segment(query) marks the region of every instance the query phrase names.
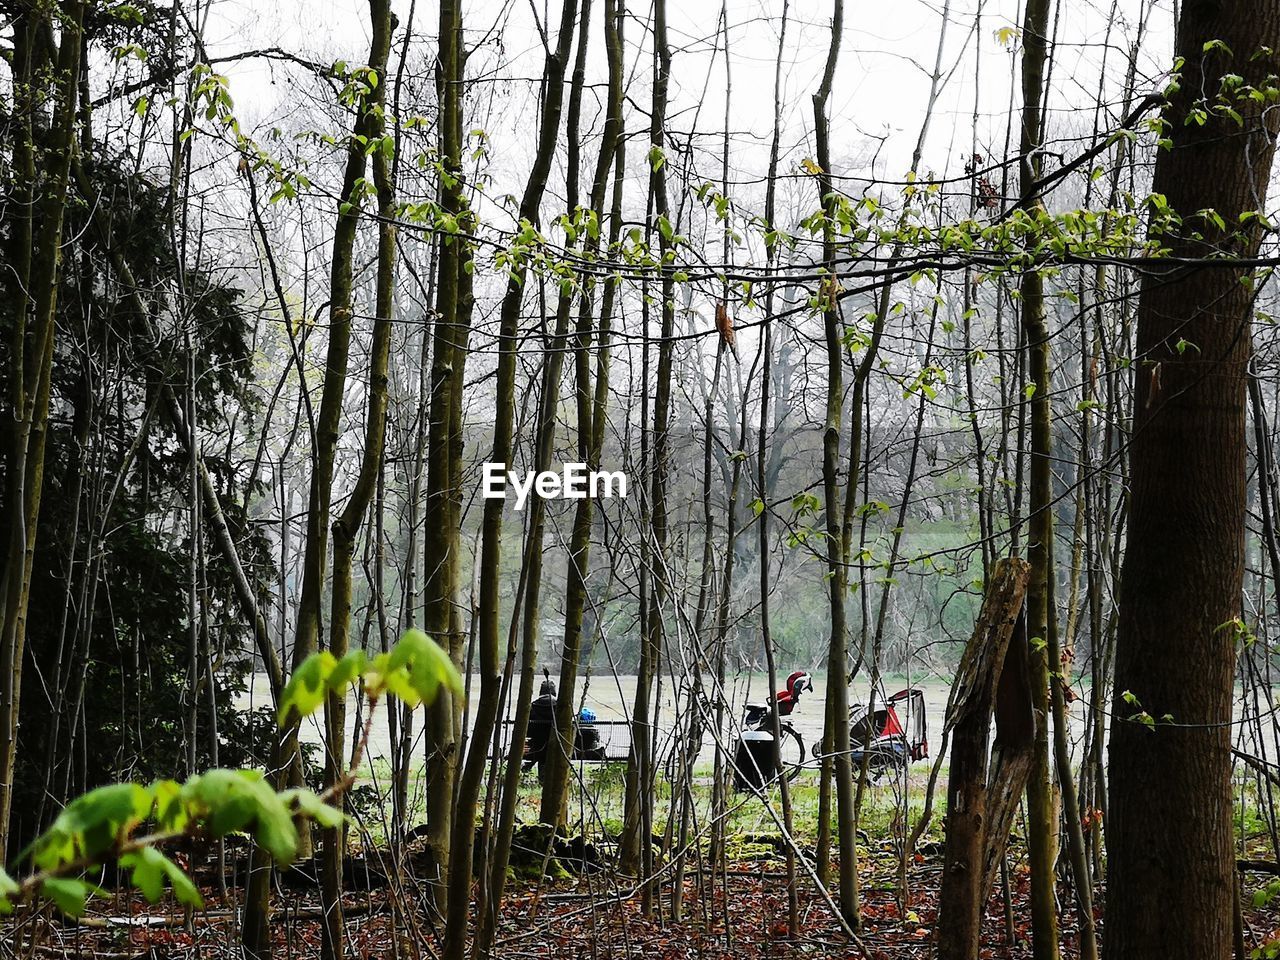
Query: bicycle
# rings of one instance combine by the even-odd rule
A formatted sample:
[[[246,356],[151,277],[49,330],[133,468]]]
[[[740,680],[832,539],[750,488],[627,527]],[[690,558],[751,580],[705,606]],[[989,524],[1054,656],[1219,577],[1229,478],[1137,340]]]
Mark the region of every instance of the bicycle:
[[[802,735],[785,719],[778,718],[778,742],[774,737],[774,715],[770,704],[746,704],[742,722],[742,730],[735,750],[734,763],[734,790],[761,789],[783,777],[790,781],[795,779],[804,768],[808,753]]]

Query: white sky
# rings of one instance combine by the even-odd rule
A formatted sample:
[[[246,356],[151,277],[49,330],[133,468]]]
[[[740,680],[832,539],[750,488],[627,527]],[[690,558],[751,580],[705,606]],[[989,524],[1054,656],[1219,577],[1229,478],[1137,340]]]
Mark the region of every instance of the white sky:
[[[833,155],[837,173],[903,179],[923,116],[945,0],[846,0],[844,38],[831,102]],[[1018,0],[950,0],[942,69],[948,77],[937,106],[922,164],[923,172],[960,174],[974,138],[975,70],[979,78],[977,142],[983,155],[1003,155],[1007,112],[1020,96],[1009,84],[1019,42],[1001,43],[995,34],[1021,22]],[[493,32],[490,42],[472,57],[472,72],[517,80],[501,88],[497,114],[477,101],[465,124],[485,127],[492,138],[492,167],[496,193],[518,190],[527,171],[536,105],[531,81],[541,72],[543,51],[532,21],[534,4],[543,18],[547,0],[474,0],[465,10],[468,45]],[[1127,54],[1147,2],[1130,0],[1061,0],[1049,106],[1051,137],[1071,138],[1089,134],[1104,56],[1106,61],[1105,101],[1117,102]],[[295,0],[265,8],[242,0],[220,0],[211,8],[205,39],[213,56],[273,45],[324,62],[362,63],[367,56],[368,12],[361,0]],[[669,0],[670,36],[674,56],[669,128],[682,135],[695,123],[704,135],[696,180],[718,178],[725,91],[723,52],[716,53],[720,0]],[[728,4],[732,78],[733,167],[737,176],[749,179],[763,175],[772,123],[773,79],[782,0],[732,0]],[[812,95],[820,77],[828,44],[831,4],[814,0],[791,0],[783,72],[784,170],[811,155]],[[298,69],[252,60],[225,66],[240,119],[248,129],[287,123],[298,110],[288,78],[317,89]],[[626,27],[631,102],[647,110],[652,70],[647,43],[648,3],[636,0]],[[1145,92],[1168,62],[1173,0],[1158,0],[1151,15],[1139,67],[1139,93]],[[425,58],[434,54],[437,4],[416,0],[414,56]],[[593,2],[589,82],[605,82],[601,0]],[[647,126],[647,118],[634,110],[627,125],[633,132]],[[394,0],[402,28],[409,16],[409,0]],[[600,127],[589,101],[584,111],[584,129]],[[583,152],[586,170],[594,163],[594,149]],[[552,31],[558,22],[559,6],[552,6]]]

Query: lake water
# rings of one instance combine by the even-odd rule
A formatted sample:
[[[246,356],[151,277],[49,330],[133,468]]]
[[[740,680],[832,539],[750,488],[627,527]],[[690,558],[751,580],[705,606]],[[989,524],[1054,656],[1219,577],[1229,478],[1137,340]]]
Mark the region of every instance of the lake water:
[[[635,700],[636,676],[602,674],[579,680],[578,700],[594,712],[600,721],[625,721]],[[730,748],[735,743],[744,703],[764,701],[767,691],[767,676],[742,673],[726,681],[726,725],[720,741]],[[687,680],[682,687],[665,673],[658,689],[659,717],[656,728],[661,756],[667,753],[677,721],[689,709]],[[826,694],[825,677],[814,676],[814,690],[804,696],[789,719],[811,753],[821,742]],[[928,741],[935,756],[941,740],[945,708],[950,688],[949,682],[931,677],[911,684],[924,692]],[[1280,724],[1267,714],[1264,700],[1264,742],[1257,744],[1251,734],[1241,741],[1241,728],[1237,725],[1233,741],[1245,751],[1273,760],[1279,757]],[[386,710],[380,706],[372,728],[367,756],[374,761],[386,761],[391,754]],[[1082,696],[1069,706],[1073,751],[1078,759],[1084,734],[1087,691],[1077,690]],[[269,685],[264,674],[258,674],[238,705],[243,708],[270,705]],[[323,741],[321,715],[305,720],[300,734],[304,741],[319,744]],[[850,690],[850,702],[867,702],[869,680],[860,676]],[[714,760],[715,741],[708,732],[698,763],[710,765]],[[907,685],[900,677],[885,680],[885,691],[890,694]],[[1235,710],[1237,723],[1246,712],[1243,698],[1238,689]],[[626,752],[626,743],[620,740],[612,745],[611,753]],[[355,717],[355,695],[348,699],[348,716]],[[709,678],[704,683],[708,701],[712,694]],[[471,690],[478,690],[478,678],[472,678]],[[709,701],[705,709],[709,718],[713,707]],[[608,727],[603,727],[607,740]]]
[[[636,690],[637,678],[633,675],[604,675],[579,680],[578,701],[593,711],[599,721],[624,721],[629,717]],[[768,691],[767,676],[742,674],[726,681],[726,724],[719,740],[729,749],[736,741],[744,703],[764,701]],[[803,739],[810,754],[819,747],[823,732],[826,692],[825,677],[813,677],[815,690],[805,694],[788,720]],[[658,690],[659,715],[657,730],[660,757],[667,755],[678,720],[689,710],[687,681],[682,688],[665,674]],[[934,756],[939,746],[950,684],[935,678],[911,684],[924,692],[928,743]],[[387,761],[390,756],[389,729],[385,709],[380,705],[371,730],[367,756],[371,761]],[[249,693],[240,700],[241,707],[259,706],[271,703],[266,675],[255,675]],[[1070,706],[1072,739],[1076,744],[1083,739],[1086,704],[1082,698]],[[300,737],[306,742],[323,743],[322,715],[316,715],[304,721]],[[869,680],[860,677],[850,689],[850,702],[867,702]],[[715,739],[707,732],[698,763],[710,766],[714,761]],[[605,723],[601,728],[611,755],[626,752],[626,742],[619,738],[608,744],[610,729]],[[885,692],[890,695],[907,685],[900,677],[885,681]],[[708,720],[714,709],[709,681],[704,681]],[[354,695],[348,698],[348,717],[354,718],[356,705]],[[470,678],[473,697],[478,687],[478,677]]]

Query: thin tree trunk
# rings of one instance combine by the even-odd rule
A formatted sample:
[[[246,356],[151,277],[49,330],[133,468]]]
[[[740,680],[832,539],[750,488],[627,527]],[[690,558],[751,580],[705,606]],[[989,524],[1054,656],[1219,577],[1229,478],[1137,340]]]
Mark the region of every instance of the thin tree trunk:
[[[540,821],[558,826],[564,823],[572,754],[572,719],[575,708],[578,668],[588,594],[587,586],[594,501],[588,497],[577,501],[571,533],[566,581],[564,631],[555,716],[555,732],[560,746],[548,752],[541,798]],[[576,328],[575,368],[578,445],[580,459],[593,471],[600,468],[608,399],[611,317],[619,283],[613,275],[604,281],[597,346],[594,396],[590,368],[591,332],[591,289],[584,290]],[[609,69],[608,108],[591,196],[591,208],[600,220],[612,168],[614,186],[609,220],[608,249],[613,250],[620,236],[625,143],[622,134],[623,82],[623,23],[625,15],[623,0],[604,0],[605,42]],[[598,252],[599,243],[588,234],[587,250],[592,254]]]
[[[20,65],[14,86],[19,128],[14,150],[20,202],[27,207],[13,244],[16,287],[10,287],[16,307],[10,350],[7,393],[6,540],[0,576],[0,752],[0,864],[7,862],[28,605],[41,501],[61,267],[62,232],[74,145],[85,3],[70,1],[49,10],[32,6],[15,23],[14,62]],[[44,50],[42,32],[53,29],[54,21],[60,29],[60,42],[47,65],[38,50]],[[51,106],[52,124],[47,129],[40,126],[46,103]],[[36,89],[47,82],[49,90]]]
[[[1050,347],[1045,319],[1044,280],[1038,269],[1030,268],[1022,273],[1020,284],[1022,324],[1028,354],[1031,430],[1028,556],[1031,568],[1027,607],[1036,723],[1036,745],[1031,776],[1027,786],[1028,842],[1030,864],[1033,952],[1036,960],[1057,960],[1059,953],[1055,890],[1056,839],[1058,823],[1053,782],[1050,771],[1050,634],[1056,638],[1056,610],[1051,609],[1054,541],[1052,474],[1052,428],[1050,404]],[[1033,195],[1042,168],[1039,153],[1043,140],[1042,118],[1050,0],[1027,0],[1023,25],[1022,85],[1023,101],[1020,146],[1020,178],[1022,203],[1035,211],[1044,209]]]
[[[349,143],[331,256],[328,349],[313,452],[302,582],[292,660],[294,669],[318,647],[321,635],[321,610],[327,562],[332,481],[346,385],[353,312],[352,296],[353,250],[360,212],[360,201],[357,192],[366,172],[367,143],[380,133],[390,35],[389,20],[375,17],[368,69],[377,76],[358,98],[352,134]],[[247,894],[244,929],[245,951],[255,960],[271,957],[269,886],[271,874],[260,850],[255,850]],[[288,719],[278,735],[273,769],[282,782],[301,784],[297,717]],[[305,857],[310,849],[309,828],[300,829],[300,850]],[[338,751],[334,763],[341,764],[341,721],[337,725]],[[340,953],[340,945],[325,942],[330,958]],[[340,624],[344,644],[347,624]],[[326,927],[326,938],[332,936],[333,929]]]
[[[621,862],[623,870],[641,876],[641,910],[646,917],[652,916],[653,896],[652,814],[653,730],[652,687],[663,645],[665,604],[668,583],[667,558],[667,486],[674,323],[674,272],[666,257],[673,251],[671,213],[668,200],[665,150],[667,94],[672,59],[667,32],[666,0],[655,0],[653,25],[655,70],[650,125],[650,190],[659,233],[661,322],[654,390],[650,500],[650,529],[645,537],[649,545],[649,578],[651,585],[646,601],[646,616],[632,719],[632,747],[627,770]]]
[[[461,667],[463,636],[454,623],[461,549],[459,511],[461,466],[455,460],[460,438],[463,381],[469,332],[469,309],[464,288],[464,266],[470,252],[466,237],[467,212],[462,180],[461,151],[465,62],[461,0],[441,0],[438,20],[440,42],[438,80],[440,154],[446,175],[440,177],[439,200],[443,214],[458,219],[460,232],[442,236],[437,257],[436,316],[431,362],[426,494],[423,510],[423,629],[442,643]],[[447,903],[446,875],[450,852],[459,735],[459,705],[445,692],[427,710],[424,733],[427,846],[424,877],[436,908],[443,911]]]
[[[762,354],[764,359],[756,456],[756,495],[764,506],[757,519],[758,530],[761,640],[766,654],[769,692],[778,690],[778,676],[771,633],[769,600],[770,594],[770,554],[768,494],[767,487],[768,435],[773,339],[772,319],[774,287],[771,283],[766,294]],[[766,185],[765,222],[768,229],[775,229],[777,172],[781,132],[782,59],[788,22],[789,4],[784,0],[774,74],[774,120]],[[796,873],[795,847],[788,843],[786,851],[786,866],[788,897],[788,937],[800,937],[800,917]],[[789,781],[785,775],[779,780],[783,827],[787,837],[793,834],[793,806]],[[781,745],[781,722],[778,710],[773,710],[772,714],[774,742]],[[768,249],[767,260],[772,265],[777,256],[776,244]],[[726,190],[728,136],[726,116]],[[729,550],[732,555],[733,545],[730,541]],[[744,422],[746,400],[744,396]]]
[[[490,742],[500,706],[499,603],[500,557],[504,499],[490,498],[484,502],[479,570],[477,649],[481,684],[470,743],[458,785],[450,847],[448,895],[443,955],[446,960],[462,960],[465,954],[473,868],[476,810]],[[520,222],[531,225],[538,221],[540,204],[558,140],[564,81],[577,16],[577,0],[564,0],[556,49],[548,50],[544,74],[545,90],[537,150],[519,209]],[[517,344],[526,264],[516,261],[500,307],[493,449],[488,461],[508,469],[512,456]]]
[[[393,320],[397,246],[391,161],[384,149],[375,149],[372,163],[378,206],[378,235],[375,316],[370,352],[364,450],[356,483],[341,514],[333,525],[334,548],[329,647],[330,654],[339,659],[347,653],[352,609],[352,571],[356,540],[381,474],[385,442],[388,369]],[[343,955],[342,879],[346,832],[342,826],[324,831],[324,853],[321,872],[321,900],[323,911],[321,952],[325,960],[340,960]],[[324,779],[327,788],[338,784],[347,765],[344,747],[346,690],[329,694],[325,706],[326,745]],[[373,37],[369,67],[377,73],[374,91],[385,90],[392,26],[389,0],[370,0]],[[367,108],[371,113],[366,135],[370,142],[379,142],[387,135],[381,105],[384,98],[371,92]],[[325,422],[325,404],[321,399],[321,431]],[[348,293],[348,317],[351,309]]]
[[[500,815],[490,871],[488,898],[481,920],[480,947],[486,956],[491,949],[504,890],[515,824],[520,779],[534,687],[539,636],[546,508],[544,499],[535,495],[526,504],[528,524],[524,554],[525,580],[519,684],[500,801]],[[554,334],[545,347],[535,430],[534,472],[541,473],[550,469],[554,448],[563,364],[574,300],[574,287],[562,285],[557,299]],[[578,214],[580,113],[589,35],[591,0],[582,0],[578,45],[571,85],[566,124],[567,162],[566,185],[566,214],[572,219]],[[570,756],[572,748],[572,718],[568,733]]]
[[[849,743],[848,668],[846,610],[848,579],[843,548],[842,512],[839,491],[840,432],[843,400],[843,333],[835,268],[836,246],[833,218],[835,201],[832,182],[827,108],[842,36],[844,0],[835,0],[829,49],[822,81],[813,101],[820,198],[827,214],[823,232],[823,259],[828,276],[819,295],[823,305],[828,380],[823,443],[823,482],[826,522],[826,554],[830,620],[827,687],[829,747],[832,752],[839,855],[839,905],[845,922],[856,931],[860,924],[853,779]],[[856,405],[852,417],[860,415]]]

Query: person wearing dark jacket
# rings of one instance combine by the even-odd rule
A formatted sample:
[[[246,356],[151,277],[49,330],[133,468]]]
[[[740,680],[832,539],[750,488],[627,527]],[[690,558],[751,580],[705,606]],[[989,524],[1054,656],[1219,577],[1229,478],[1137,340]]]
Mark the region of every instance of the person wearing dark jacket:
[[[555,710],[557,699],[557,689],[546,668],[544,668],[544,679],[540,688],[539,695],[531,704],[526,743],[524,769],[529,770],[534,764],[538,764],[540,774],[555,731]]]

